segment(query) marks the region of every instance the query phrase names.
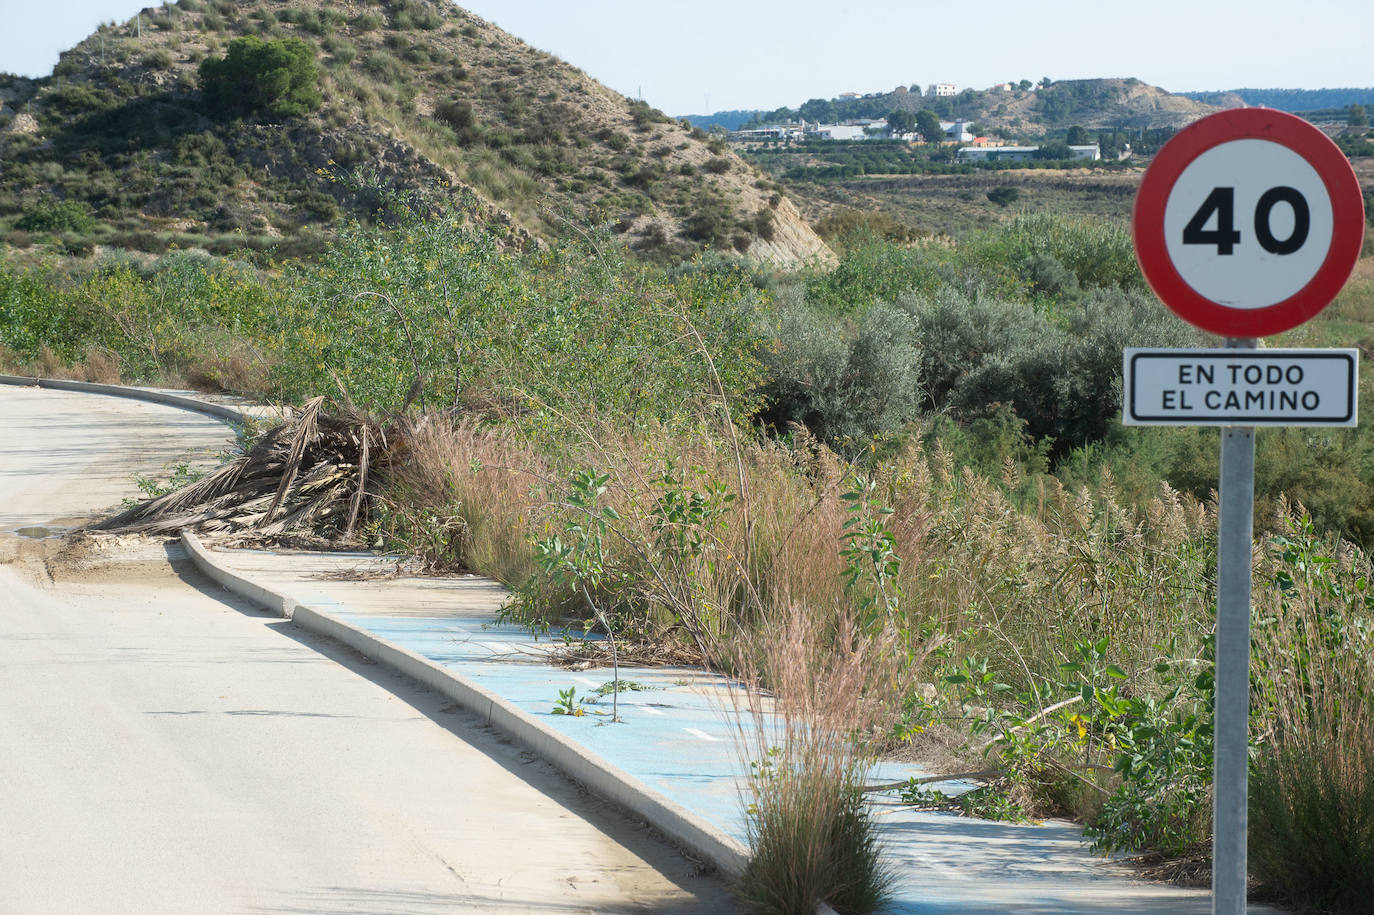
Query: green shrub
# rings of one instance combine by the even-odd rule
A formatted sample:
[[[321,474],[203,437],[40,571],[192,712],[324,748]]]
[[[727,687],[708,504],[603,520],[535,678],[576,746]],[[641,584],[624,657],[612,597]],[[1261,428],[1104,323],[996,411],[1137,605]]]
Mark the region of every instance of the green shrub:
[[[689,238],[707,245],[721,247],[727,245],[733,237],[736,225],[733,207],[727,200],[716,196],[706,196],[701,198],[695,210],[684,221],[684,234]]]
[[[971,419],[982,415],[990,405],[1009,403],[1028,424],[1028,433],[1035,439],[1051,438],[1056,456],[1103,438],[1120,411],[1120,356],[1123,346],[1179,346],[1193,344],[1199,336],[1143,293],[1096,289],[1061,323],[1025,304],[987,295],[968,296],[950,287],[942,287],[934,296],[904,295],[898,303],[913,318],[922,353],[921,374],[929,410],[952,409],[955,415]]]
[[[368,53],[364,62],[364,69],[375,78],[384,83],[391,85],[403,84],[406,76],[406,69],[399,59],[389,52],[383,49],[375,49]]]
[[[1001,186],[987,192],[987,199],[998,206],[1005,207],[1018,200],[1020,196],[1020,192],[1017,188],[1008,186]]]
[[[231,40],[225,57],[207,57],[199,66],[200,83],[207,108],[211,113],[229,117],[260,113],[278,119],[302,116],[318,109],[322,102],[319,86],[319,72],[313,48],[298,38],[285,38],[266,41],[250,36]]]
[[[169,69],[173,66],[174,60],[173,55],[166,49],[160,48],[146,53],[141,60],[141,64],[144,68],[163,70]]]
[[[365,11],[354,18],[351,22],[352,28],[359,32],[364,33],[380,29],[385,23],[383,18],[380,14],[373,11]]]
[[[766,404],[759,421],[783,433],[791,422],[801,424],[822,440],[837,447],[861,445],[873,435],[893,432],[918,415],[921,396],[919,381],[920,359],[911,318],[891,306],[875,306],[864,318],[856,333],[847,341],[838,323],[822,319],[801,305],[783,310],[777,346],[764,357],[770,380],[763,390]]]
[[[391,6],[392,14],[391,28],[398,30],[410,30],[414,29],[431,30],[439,28],[443,22],[443,16],[437,9],[422,0],[392,0]]]
[[[84,202],[73,200],[55,201],[50,198],[43,198],[25,210],[24,214],[15,222],[15,228],[27,232],[75,233],[80,234],[89,232],[95,225],[88,206]]]

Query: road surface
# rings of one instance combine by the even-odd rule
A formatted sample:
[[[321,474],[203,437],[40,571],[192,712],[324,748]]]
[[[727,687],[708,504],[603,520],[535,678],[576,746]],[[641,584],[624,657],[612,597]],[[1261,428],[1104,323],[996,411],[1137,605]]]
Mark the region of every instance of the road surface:
[[[695,875],[695,864],[425,690],[291,624],[237,601],[198,577],[175,547],[134,537],[69,542],[34,537],[75,523],[135,494],[134,476],[156,476],[181,459],[204,460],[233,441],[228,427],[196,415],[132,400],[0,386],[0,734],[0,913],[306,912],[728,912],[735,908],[718,879]]]

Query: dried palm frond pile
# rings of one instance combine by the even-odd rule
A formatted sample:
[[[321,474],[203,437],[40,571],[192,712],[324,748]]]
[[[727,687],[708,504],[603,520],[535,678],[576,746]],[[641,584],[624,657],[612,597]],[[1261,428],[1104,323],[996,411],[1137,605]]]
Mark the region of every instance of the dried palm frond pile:
[[[350,539],[367,516],[370,500],[368,486],[390,459],[397,442],[406,435],[401,422],[385,425],[348,404],[335,413],[323,413],[324,397],[309,400],[288,421],[267,431],[254,447],[189,486],[137,505],[94,526],[91,530],[168,534],[186,529],[203,533],[245,534],[266,538],[294,531],[323,534],[333,539]]]

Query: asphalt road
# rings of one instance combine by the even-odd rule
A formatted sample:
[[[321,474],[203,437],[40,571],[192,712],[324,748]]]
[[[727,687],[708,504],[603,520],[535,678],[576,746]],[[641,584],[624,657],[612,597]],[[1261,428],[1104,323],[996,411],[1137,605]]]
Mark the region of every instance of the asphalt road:
[[[233,599],[197,576],[174,547],[123,537],[75,545],[7,533],[20,528],[61,528],[134,494],[134,476],[157,475],[186,456],[203,458],[232,440],[225,425],[173,409],[100,396],[0,387],[0,673],[0,913],[241,912],[726,912],[734,908],[722,885],[669,847],[413,683],[381,670],[344,648]]]

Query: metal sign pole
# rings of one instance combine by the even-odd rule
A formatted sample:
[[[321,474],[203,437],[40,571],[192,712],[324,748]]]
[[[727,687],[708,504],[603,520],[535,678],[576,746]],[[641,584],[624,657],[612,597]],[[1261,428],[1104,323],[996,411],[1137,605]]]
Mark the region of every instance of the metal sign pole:
[[[1249,674],[1254,472],[1254,427],[1224,427],[1221,432],[1217,623],[1215,644],[1213,904],[1214,915],[1240,915],[1246,911],[1247,847]],[[1257,342],[1252,338],[1229,338],[1227,348],[1253,348]]]

